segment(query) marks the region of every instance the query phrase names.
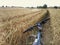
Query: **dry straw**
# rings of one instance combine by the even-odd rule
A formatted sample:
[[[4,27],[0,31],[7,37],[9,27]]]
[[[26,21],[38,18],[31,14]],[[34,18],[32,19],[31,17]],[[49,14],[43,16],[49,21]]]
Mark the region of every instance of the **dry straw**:
[[[25,43],[25,38],[26,40],[27,36],[31,34],[31,31],[29,34],[29,32],[25,34],[23,34],[23,30],[24,31],[28,28],[33,25],[39,21],[40,21],[46,16],[47,12],[46,10],[41,10],[35,13],[30,14],[26,16],[20,17],[15,17],[14,19],[8,20],[8,18],[6,22],[5,20],[2,25],[0,27],[0,33],[1,31],[0,36],[0,45],[25,45],[26,41]]]

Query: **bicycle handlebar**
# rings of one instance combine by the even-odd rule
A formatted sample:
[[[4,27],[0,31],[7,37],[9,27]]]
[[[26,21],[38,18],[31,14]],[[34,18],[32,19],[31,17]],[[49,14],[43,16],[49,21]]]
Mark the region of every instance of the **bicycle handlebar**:
[[[24,33],[29,31],[32,31],[32,30],[34,27],[41,26],[42,24],[45,24],[50,18],[47,18],[43,20],[41,22],[35,24],[37,24],[27,29],[26,31],[22,32]],[[39,25],[40,24],[40,25]]]
[[[29,28],[25,31],[23,33],[30,31],[34,28],[32,27],[36,27],[37,26],[33,26]]]

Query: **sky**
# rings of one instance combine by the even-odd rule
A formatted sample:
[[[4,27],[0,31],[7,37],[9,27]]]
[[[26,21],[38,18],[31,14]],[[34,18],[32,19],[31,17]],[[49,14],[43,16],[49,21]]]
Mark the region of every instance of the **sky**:
[[[32,7],[41,6],[43,5],[46,4],[49,6],[47,7],[52,6],[60,6],[60,0],[0,0],[0,6],[4,5],[4,6],[8,5],[6,6],[18,6],[27,7],[31,7],[34,6]]]

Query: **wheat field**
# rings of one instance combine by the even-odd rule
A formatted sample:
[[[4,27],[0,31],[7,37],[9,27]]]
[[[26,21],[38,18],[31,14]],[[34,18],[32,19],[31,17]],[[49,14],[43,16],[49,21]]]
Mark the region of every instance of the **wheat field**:
[[[33,33],[35,31],[33,31],[23,34],[24,31],[31,26],[32,26],[43,19],[47,14],[48,13],[47,10],[49,11],[48,17],[50,17],[50,19],[47,23],[43,25],[43,34],[42,41],[44,45],[60,45],[59,41],[60,43],[60,38],[58,37],[60,37],[59,33],[60,35],[60,14],[59,16],[60,12],[60,9],[53,9],[55,8],[49,9],[35,9],[21,8],[0,8],[0,45],[26,45],[26,39],[29,35]],[[36,28],[35,30],[37,31]]]
[[[7,9],[6,8],[2,8],[0,9],[0,32],[2,32],[0,33],[0,45],[25,45],[25,40],[27,35],[29,35],[31,33],[23,34],[23,31],[25,31],[27,28],[33,25],[43,18],[42,17],[44,17],[47,12],[46,10],[37,10],[37,9],[20,9],[18,8],[16,9],[14,8],[13,10],[11,7],[10,9],[7,8]],[[40,19],[41,18],[41,19]]]
[[[60,30],[60,9],[56,9],[52,8],[53,9],[48,9],[49,11],[49,15],[50,19],[43,27],[43,41],[44,45],[60,45],[59,41],[60,43],[60,32],[59,34]]]

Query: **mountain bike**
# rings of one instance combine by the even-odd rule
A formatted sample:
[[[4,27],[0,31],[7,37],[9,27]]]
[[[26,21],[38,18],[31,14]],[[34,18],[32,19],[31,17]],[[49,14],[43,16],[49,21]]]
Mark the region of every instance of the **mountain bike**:
[[[31,40],[30,38],[32,38],[33,37],[32,41],[33,40],[33,43],[32,44],[26,44],[26,45],[43,45],[43,42],[41,41],[41,38],[42,38],[42,30],[43,29],[42,26],[44,24],[49,20],[50,18],[45,18],[45,19],[43,19],[43,20],[37,23],[35,25],[28,28],[27,30],[22,33],[25,33],[29,31],[32,31],[34,27],[37,27],[39,29],[37,30],[37,34],[36,35],[32,35],[28,37],[27,40],[28,40],[28,38]],[[28,41],[26,41],[28,43]],[[33,39],[34,39],[34,40]]]

